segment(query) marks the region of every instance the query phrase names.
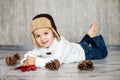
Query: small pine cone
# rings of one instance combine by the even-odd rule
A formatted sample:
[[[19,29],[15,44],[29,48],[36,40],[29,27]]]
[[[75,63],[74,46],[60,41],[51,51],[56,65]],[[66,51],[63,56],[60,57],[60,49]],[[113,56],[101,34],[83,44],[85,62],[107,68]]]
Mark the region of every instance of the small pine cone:
[[[7,65],[11,65],[10,64],[11,57],[9,55],[8,58],[7,56],[5,60]]]
[[[52,65],[51,66],[51,70],[56,70],[56,66],[54,61],[51,61]]]
[[[51,62],[46,63],[45,68],[48,68],[46,69],[52,70],[54,65],[53,64],[52,60]]]
[[[17,62],[18,61],[14,58],[12,58],[11,61],[11,65],[15,65]]]
[[[90,61],[85,60],[83,61],[82,62],[78,64],[78,70],[93,70],[94,69],[93,65],[94,64]]]
[[[58,70],[60,65],[59,61],[56,59],[55,60],[50,62],[46,63],[45,68],[51,70]]]
[[[93,70],[94,68],[93,63],[90,61],[89,60],[86,64],[86,70]]]
[[[79,63],[78,66],[78,70],[84,70],[84,66],[83,65]]]
[[[7,57],[6,58],[6,64],[10,66],[15,65],[17,63],[16,59],[9,56]]]
[[[58,70],[60,66],[60,62],[56,59],[54,61],[56,71],[57,70]]]
[[[82,62],[78,64],[78,69],[81,70],[85,70],[86,66],[86,60],[83,60]]]
[[[20,60],[20,55],[16,53],[16,54],[13,55],[13,56],[16,60]]]

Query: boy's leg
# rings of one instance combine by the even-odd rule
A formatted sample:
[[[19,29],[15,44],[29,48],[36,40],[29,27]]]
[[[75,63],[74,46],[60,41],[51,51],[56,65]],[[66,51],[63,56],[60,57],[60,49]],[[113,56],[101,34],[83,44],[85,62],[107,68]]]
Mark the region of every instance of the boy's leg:
[[[101,54],[101,51],[93,47],[90,47],[87,42],[81,42],[80,44],[84,50],[86,58],[86,60],[98,59],[102,59],[103,58]]]
[[[102,59],[106,57],[107,55],[107,49],[102,36],[100,35],[101,36],[97,36],[95,37],[96,34],[95,34],[98,28],[99,27],[95,24],[92,24],[90,27],[89,31],[88,29],[87,36],[88,34],[90,38],[85,39],[87,38],[83,38],[83,39],[80,43],[84,50],[85,51],[86,59]],[[88,42],[89,40],[89,42],[91,45],[90,47],[88,43]]]
[[[80,43],[85,42],[87,42],[89,44],[90,37],[88,37],[90,36],[86,34],[80,42]]]
[[[103,38],[102,35],[101,35],[94,37],[90,39],[90,44],[93,46],[91,47],[99,51],[101,53],[98,55],[101,55],[100,59],[101,58],[105,58],[107,55],[108,54],[106,46]]]

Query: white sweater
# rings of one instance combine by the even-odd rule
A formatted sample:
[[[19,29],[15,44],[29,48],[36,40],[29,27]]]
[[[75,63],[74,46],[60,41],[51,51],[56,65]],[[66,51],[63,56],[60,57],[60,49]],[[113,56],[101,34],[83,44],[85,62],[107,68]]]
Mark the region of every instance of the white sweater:
[[[55,40],[57,39],[55,38],[52,44],[49,48],[35,48],[31,51],[29,51],[25,54],[23,60],[22,58],[21,63],[28,57],[26,56],[31,56],[35,57],[35,65],[38,67],[44,67],[46,63],[52,61],[50,60],[58,59],[60,63],[60,64],[65,63],[79,62],[83,60],[85,60],[85,54],[83,48],[82,49],[81,45],[74,43],[72,43],[67,40],[63,37],[61,35],[61,40],[59,41]],[[53,54],[48,54],[46,53],[50,52]]]

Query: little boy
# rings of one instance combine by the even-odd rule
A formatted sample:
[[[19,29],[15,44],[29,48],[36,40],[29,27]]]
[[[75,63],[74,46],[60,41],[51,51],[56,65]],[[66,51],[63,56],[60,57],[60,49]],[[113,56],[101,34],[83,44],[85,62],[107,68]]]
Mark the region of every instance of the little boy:
[[[49,63],[53,63],[51,62],[56,61],[58,68],[59,68],[62,63],[68,63],[79,62],[84,60],[101,59],[105,58],[106,57],[108,53],[107,54],[107,49],[103,39],[102,35],[96,36],[96,34],[95,34],[98,28],[96,25],[97,24],[92,24],[87,32],[85,36],[81,41],[76,43],[72,43],[67,40],[62,36],[58,33],[57,28],[51,15],[47,14],[40,14],[36,16],[35,16],[32,21],[30,25],[30,31],[32,35],[33,45],[34,43],[35,48],[31,51],[27,52],[24,56],[24,57],[21,62],[21,66],[25,66],[34,65],[37,67],[44,67]],[[91,44],[91,46],[88,45]]]

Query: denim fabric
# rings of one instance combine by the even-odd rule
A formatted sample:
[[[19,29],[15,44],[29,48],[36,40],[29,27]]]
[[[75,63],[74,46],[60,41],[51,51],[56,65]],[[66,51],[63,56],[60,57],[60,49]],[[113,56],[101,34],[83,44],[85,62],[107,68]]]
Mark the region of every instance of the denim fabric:
[[[87,35],[85,35],[83,39],[79,42],[77,43],[80,44],[82,46],[85,52],[86,60],[100,59],[101,59],[105,58],[108,54],[108,52],[104,41],[102,35],[101,35],[91,38]]]

